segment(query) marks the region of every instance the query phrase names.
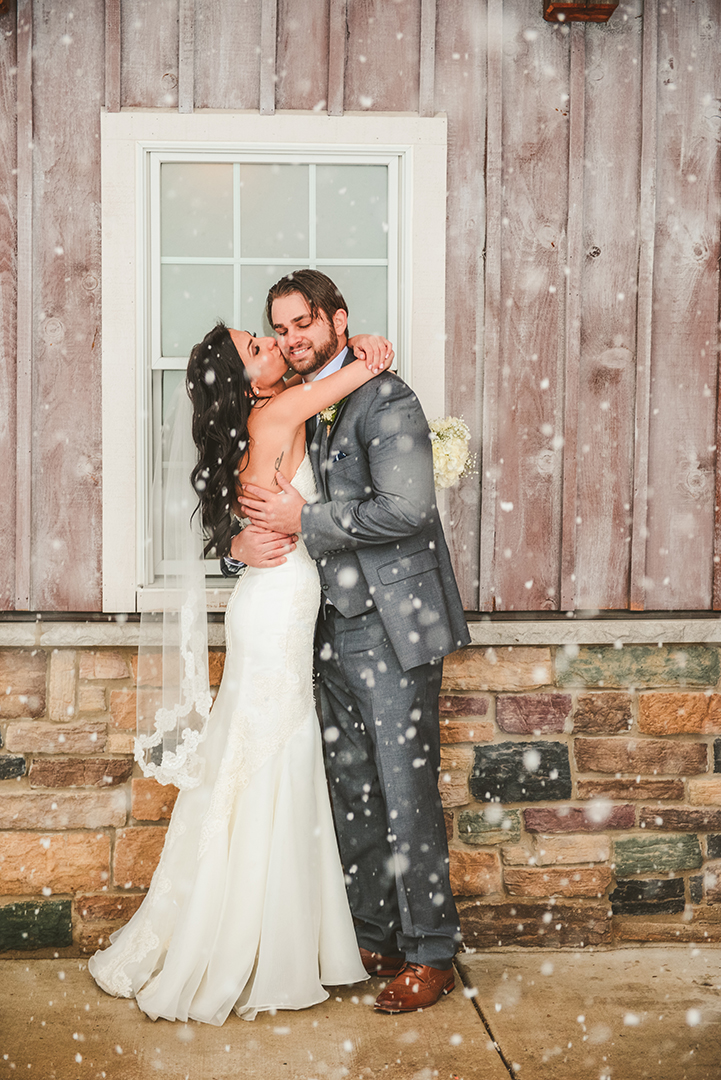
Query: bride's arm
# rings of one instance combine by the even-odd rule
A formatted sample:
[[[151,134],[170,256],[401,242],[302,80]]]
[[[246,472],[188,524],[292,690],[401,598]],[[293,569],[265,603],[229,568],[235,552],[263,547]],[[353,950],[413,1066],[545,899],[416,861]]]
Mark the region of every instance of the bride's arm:
[[[271,401],[263,410],[267,419],[298,425],[347,396],[359,387],[390,366],[391,358],[387,356],[376,370],[369,370],[365,361],[356,360],[346,365],[337,372],[322,379],[290,387]]]

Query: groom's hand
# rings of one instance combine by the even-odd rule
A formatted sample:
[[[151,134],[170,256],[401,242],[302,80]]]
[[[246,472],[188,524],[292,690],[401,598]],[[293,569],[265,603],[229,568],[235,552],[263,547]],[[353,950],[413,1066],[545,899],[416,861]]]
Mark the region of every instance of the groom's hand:
[[[286,562],[286,556],[295,549],[295,536],[264,529],[251,524],[232,539],[230,553],[231,557],[254,568],[267,568],[274,567]]]
[[[240,503],[243,511],[253,524],[263,529],[270,529],[277,533],[299,534],[301,530],[301,513],[306,501],[280,472],[276,472],[275,477],[281,490],[276,494],[250,484],[243,485],[243,493]]]

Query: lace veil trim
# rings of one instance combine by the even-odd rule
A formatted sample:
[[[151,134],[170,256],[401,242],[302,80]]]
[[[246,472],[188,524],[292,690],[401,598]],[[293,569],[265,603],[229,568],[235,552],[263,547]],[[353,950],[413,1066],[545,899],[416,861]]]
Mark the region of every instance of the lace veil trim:
[[[202,780],[203,764],[197,749],[205,739],[212,700],[209,689],[207,646],[207,620],[204,565],[202,556],[203,540],[199,515],[192,516],[198,501],[189,478],[198,457],[192,437],[192,407],[183,383],[173,395],[154,469],[152,506],[157,507],[155,535],[162,546],[163,587],[147,591],[146,597],[155,596],[154,611],[142,611],[137,676],[137,732],[134,755],[145,776],[155,777],[161,784],[174,784],[181,789],[195,788]]]

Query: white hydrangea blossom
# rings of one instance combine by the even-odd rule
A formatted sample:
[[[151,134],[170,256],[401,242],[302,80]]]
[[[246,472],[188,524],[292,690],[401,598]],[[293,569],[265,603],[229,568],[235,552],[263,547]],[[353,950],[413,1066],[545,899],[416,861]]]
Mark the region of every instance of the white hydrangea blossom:
[[[432,447],[435,485],[437,489],[453,487],[461,477],[471,475],[474,470],[475,458],[470,452],[468,446],[471,436],[469,428],[461,418],[448,416],[430,421],[429,424]]]

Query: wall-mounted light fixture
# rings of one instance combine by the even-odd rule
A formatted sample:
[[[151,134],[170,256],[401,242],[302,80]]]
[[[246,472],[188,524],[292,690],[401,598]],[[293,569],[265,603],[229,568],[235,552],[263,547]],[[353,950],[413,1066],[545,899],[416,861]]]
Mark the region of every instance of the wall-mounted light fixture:
[[[543,16],[546,21],[557,22],[566,22],[577,21],[602,23],[607,21],[618,6],[619,0],[543,0]]]

